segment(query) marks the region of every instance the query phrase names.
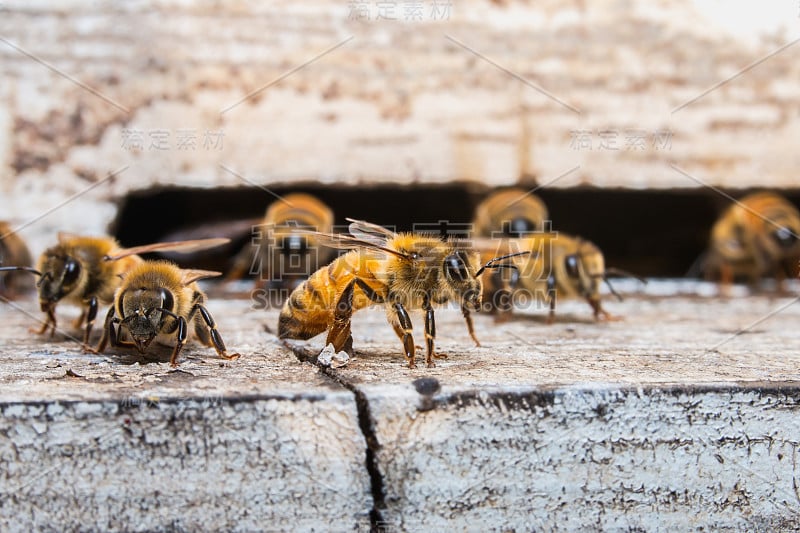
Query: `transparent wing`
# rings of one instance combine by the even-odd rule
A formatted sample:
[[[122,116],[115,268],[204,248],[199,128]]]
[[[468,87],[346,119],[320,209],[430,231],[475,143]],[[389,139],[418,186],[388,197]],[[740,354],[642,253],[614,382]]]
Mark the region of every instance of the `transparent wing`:
[[[188,253],[208,249],[227,244],[231,240],[226,238],[213,238],[211,239],[203,239],[157,243],[118,250],[115,254],[104,257],[105,261],[115,261],[132,255],[136,255],[153,252],[169,252]]]
[[[181,271],[182,276],[181,281],[183,285],[187,285],[198,280],[212,278],[221,276],[223,274],[221,272],[202,270],[187,269]]]
[[[364,221],[347,218],[346,220],[350,222],[349,229],[351,235],[357,239],[364,241],[373,243],[379,246],[384,246],[387,241],[395,237],[395,233],[381,226]]]
[[[296,233],[299,233],[314,236],[317,243],[331,248],[348,250],[355,249],[378,251],[391,254],[404,259],[411,259],[407,255],[392,249],[386,246],[386,239],[380,239],[380,243],[375,239],[366,240],[352,235],[342,234],[334,234],[301,230]]]

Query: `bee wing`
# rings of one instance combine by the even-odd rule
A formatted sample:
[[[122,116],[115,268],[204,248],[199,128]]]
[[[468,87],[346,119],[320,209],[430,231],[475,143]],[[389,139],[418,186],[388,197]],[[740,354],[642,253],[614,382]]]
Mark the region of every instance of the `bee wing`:
[[[210,239],[203,239],[157,243],[118,250],[115,254],[104,257],[105,261],[114,261],[129,256],[152,252],[169,252],[188,253],[207,249],[219,246],[231,241],[227,238],[214,238]]]
[[[186,269],[181,271],[182,276],[181,279],[181,283],[184,285],[188,285],[194,282],[203,279],[205,279],[222,276],[221,272],[202,270]]]
[[[390,239],[394,238],[397,234],[381,226],[364,221],[347,218],[345,219],[350,222],[349,229],[351,235],[357,239],[368,242],[371,242],[379,246],[383,246]]]
[[[367,240],[350,235],[342,234],[336,234],[308,231],[298,231],[298,233],[306,234],[314,236],[318,244],[332,248],[348,250],[357,249],[378,251],[391,254],[404,259],[411,259],[407,255],[387,247],[385,239],[373,239]]]

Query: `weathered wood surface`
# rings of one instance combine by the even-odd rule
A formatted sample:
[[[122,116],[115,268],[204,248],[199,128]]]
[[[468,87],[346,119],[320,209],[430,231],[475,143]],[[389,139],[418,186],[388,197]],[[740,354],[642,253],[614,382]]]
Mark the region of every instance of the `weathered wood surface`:
[[[277,311],[251,310],[248,299],[215,299],[209,305],[229,346],[244,354],[240,361],[222,362],[208,349],[190,344],[179,370],[169,369],[167,349],[158,362],[125,351],[101,357],[83,354],[76,344],[59,336],[52,341],[27,333],[34,320],[16,309],[0,306],[0,406],[0,459],[3,463],[1,521],[9,529],[77,524],[102,528],[198,526],[287,529],[300,526],[351,530],[371,523],[401,530],[436,528],[670,530],[702,527],[717,530],[793,530],[800,524],[797,460],[800,428],[800,341],[796,336],[800,305],[793,296],[749,295],[739,287],[724,299],[708,284],[652,282],[644,289],[606,307],[626,320],[595,324],[587,304],[563,301],[555,325],[544,324],[545,309],[531,311],[500,325],[487,315],[475,316],[480,349],[470,342],[457,309],[437,312],[438,347],[449,356],[432,368],[406,369],[397,339],[379,309],[356,313],[353,325],[356,355],[345,368],[323,371],[303,360],[322,349],[322,338],[292,343],[294,354],[262,328],[276,325]],[[17,304],[36,317],[33,301]],[[421,319],[415,315],[415,332],[421,342]],[[620,287],[628,291],[639,290],[633,283]]]

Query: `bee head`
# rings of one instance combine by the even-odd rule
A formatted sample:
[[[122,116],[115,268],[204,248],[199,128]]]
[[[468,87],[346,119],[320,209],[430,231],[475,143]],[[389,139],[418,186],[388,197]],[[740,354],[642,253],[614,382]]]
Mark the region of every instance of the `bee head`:
[[[576,287],[577,291],[585,297],[598,297],[600,289],[600,284],[605,275],[605,267],[603,254],[596,246],[587,241],[582,241],[576,251],[563,257],[563,264],[555,267],[562,269],[568,282]]]
[[[155,289],[140,288],[136,289],[127,289],[118,296],[119,312],[121,316],[121,326],[127,330],[138,351],[143,354],[152,342],[163,329],[165,321],[176,315],[173,313],[174,301],[172,294],[164,288]]]
[[[42,312],[50,309],[61,299],[80,287],[86,275],[80,262],[72,256],[60,254],[50,254],[46,252],[43,257],[39,269],[41,276],[37,284]]]
[[[456,297],[455,299],[465,304],[466,306],[476,310],[480,307],[482,295],[482,284],[480,279],[473,270],[470,254],[464,250],[457,250],[445,256],[442,266],[443,274],[447,285]]]

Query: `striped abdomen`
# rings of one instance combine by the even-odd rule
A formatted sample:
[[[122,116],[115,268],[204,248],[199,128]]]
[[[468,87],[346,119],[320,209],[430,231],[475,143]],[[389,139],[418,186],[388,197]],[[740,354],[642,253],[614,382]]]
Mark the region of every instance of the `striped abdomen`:
[[[327,266],[318,270],[294,290],[284,304],[279,317],[278,330],[278,338],[308,339],[327,330],[333,321],[334,312],[340,295],[355,277],[359,277],[380,292],[381,285],[375,279],[369,267],[377,260],[365,256],[363,252],[354,250],[338,258]],[[353,304],[353,311],[369,306],[372,302],[368,300],[361,290],[356,289]]]

